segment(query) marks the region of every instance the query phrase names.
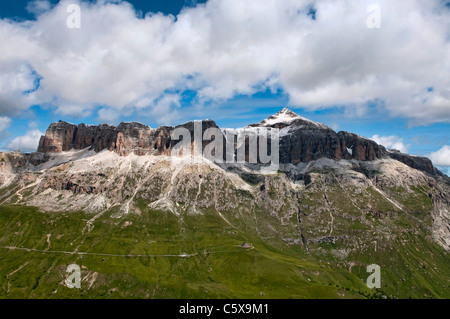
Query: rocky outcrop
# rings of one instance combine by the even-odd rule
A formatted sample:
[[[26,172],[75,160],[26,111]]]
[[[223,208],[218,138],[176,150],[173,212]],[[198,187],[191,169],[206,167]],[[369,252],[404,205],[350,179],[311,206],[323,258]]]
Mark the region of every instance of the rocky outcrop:
[[[297,164],[301,162],[307,162],[324,157],[335,159],[342,159],[343,155],[341,151],[339,140],[336,133],[331,130],[291,129],[288,135],[281,136],[280,145],[280,163],[288,163]],[[350,155],[345,157],[350,158]]]
[[[89,147],[97,152],[104,150],[114,151],[123,156],[133,153],[137,155],[152,154],[158,155],[167,154],[175,143],[170,137],[171,133],[175,128],[182,127],[187,128],[191,133],[192,139],[194,135],[194,121],[175,127],[162,126],[155,130],[145,125],[138,123],[122,123],[117,127],[104,124],[97,126],[76,125],[60,121],[56,123],[52,123],[48,129],[45,136],[42,136],[39,145],[38,152],[47,153],[57,153],[73,149],[78,150]],[[353,159],[367,161],[386,157],[387,153],[385,149],[374,142],[351,133],[341,132],[337,133],[328,128],[323,129],[310,126],[296,126],[296,122],[289,126],[290,132],[282,137],[280,141],[280,162],[285,163],[292,163],[307,162],[324,157],[337,160],[344,159]],[[202,121],[202,132],[211,127],[217,127],[214,121]]]
[[[341,147],[341,152],[345,153],[346,150],[351,156],[354,160],[371,161],[377,159],[388,158],[388,153],[384,147],[369,139],[360,136],[356,134],[345,132],[339,132],[338,137],[340,141]]]
[[[63,121],[59,121],[50,125],[46,132],[45,136],[42,136],[39,143],[38,152],[47,153],[57,153],[73,149],[76,150],[84,149],[88,147],[98,152],[106,149],[112,151],[116,151],[122,155],[127,155],[125,150],[137,148],[149,149],[149,135],[153,129],[139,123],[122,123],[117,127],[110,125],[104,124],[96,126],[81,124],[77,126]]]
[[[413,168],[421,171],[426,172],[432,175],[442,175],[442,173],[434,167],[430,159],[423,157],[416,156],[405,154],[395,150],[391,150],[389,153],[390,157],[399,161]]]
[[[289,134],[282,137],[280,143],[280,162],[296,164],[302,162],[307,162],[323,158],[327,158],[337,160],[345,159],[349,160],[353,159],[363,161],[371,161],[388,157],[387,152],[383,146],[377,144],[373,141],[366,139],[355,134],[344,132],[337,133],[330,129],[296,129],[294,128],[290,130]]]
[[[7,168],[11,170],[12,172],[17,173],[26,170],[32,166],[36,166],[41,164],[45,162],[49,159],[49,155],[42,153],[36,153],[26,154],[19,152],[8,152],[4,153],[0,153],[0,167]]]
[[[48,153],[55,152],[61,152],[70,150],[73,146],[73,139],[77,126],[63,121],[58,121],[60,122],[50,124],[50,125],[46,132],[45,136],[42,136],[39,142],[38,152]]]
[[[171,149],[175,144],[171,139],[171,134],[173,130],[179,127],[183,127],[189,130],[193,141],[194,131],[194,122],[190,122],[174,127],[166,126],[162,126],[157,129],[153,129],[143,124],[135,122],[131,123],[122,123],[118,126],[103,124],[97,126],[81,124],[79,126],[61,121],[50,124],[45,135],[41,137],[37,153],[58,153],[71,150],[78,150],[89,148],[98,152],[105,150],[117,152],[120,156],[125,156],[131,153],[138,155],[152,154],[155,155],[167,155]],[[214,121],[207,120],[202,122],[202,132],[211,127],[217,127]]]
[[[386,150],[384,147],[371,140],[349,132],[336,132],[322,123],[318,123],[304,118],[285,108],[285,109],[257,124],[248,125],[250,129],[258,127],[276,128],[280,130],[280,164],[296,164],[326,158],[334,160],[343,160],[373,161],[378,159],[393,158],[411,167],[428,173],[432,175],[443,175],[432,164],[429,159]],[[155,155],[168,155],[177,141],[172,141],[171,134],[175,128],[183,127],[189,130],[193,141],[194,135],[194,122],[190,122],[176,126],[164,126],[154,129],[139,123],[122,123],[118,126],[103,124],[96,126],[82,124],[76,125],[60,121],[50,125],[45,135],[41,137],[38,149],[38,153],[58,153],[71,150],[78,150],[89,148],[98,152],[105,150],[113,151],[123,156],[133,153],[140,156],[148,154]],[[209,120],[201,121],[202,127],[202,132],[211,127],[217,127],[216,122]],[[210,142],[203,141],[203,148]],[[248,146],[245,155],[248,159]]]

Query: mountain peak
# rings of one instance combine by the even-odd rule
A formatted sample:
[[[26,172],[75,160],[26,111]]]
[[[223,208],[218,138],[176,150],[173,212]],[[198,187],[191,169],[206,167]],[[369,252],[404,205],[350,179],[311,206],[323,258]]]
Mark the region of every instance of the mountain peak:
[[[280,117],[295,118],[301,118],[301,116],[300,116],[288,108],[286,107],[285,106],[282,110],[273,115],[274,116]]]
[[[286,107],[281,110],[275,114],[270,116],[256,125],[252,125],[250,126],[269,127],[274,127],[283,128],[287,126],[296,126],[294,127],[303,126],[307,129],[329,129],[326,125],[308,119],[301,116],[297,114],[288,108]]]

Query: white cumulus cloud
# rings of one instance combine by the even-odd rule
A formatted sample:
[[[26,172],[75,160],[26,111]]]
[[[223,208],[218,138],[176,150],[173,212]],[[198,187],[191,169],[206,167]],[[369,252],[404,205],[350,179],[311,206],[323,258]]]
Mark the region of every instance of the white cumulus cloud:
[[[24,152],[35,152],[38,146],[40,137],[44,134],[42,132],[36,129],[32,129],[34,130],[29,130],[25,135],[14,138],[7,146],[9,150],[20,150]]]
[[[147,108],[150,114],[159,114],[163,108],[171,112],[174,108],[160,102],[185,90],[198,91],[195,103],[206,108],[209,102],[220,102],[241,94],[249,95],[259,90],[282,88],[289,96],[291,106],[312,110],[345,105],[349,114],[364,115],[370,102],[389,115],[406,118],[415,123],[450,122],[450,10],[442,0],[379,0],[381,11],[381,29],[369,29],[366,24],[368,16],[367,7],[373,0],[326,0],[314,2],[307,0],[263,1],[257,0],[210,0],[206,3],[186,8],[176,17],[158,13],[139,16],[131,5],[124,1],[79,2],[75,0],[61,0],[56,6],[50,6],[48,1],[35,1],[29,10],[38,13],[36,21],[17,22],[5,19],[0,19],[0,43],[4,43],[0,60],[0,116],[22,111],[34,104],[51,104],[63,115],[85,116],[102,107],[101,118],[114,118],[124,110],[137,111]],[[66,28],[67,5],[78,2],[81,7],[81,29]],[[312,2],[316,11],[314,20],[309,14]],[[108,109],[114,114],[105,114]]]
[[[398,150],[403,153],[408,153],[408,148],[409,150],[410,145],[405,145],[403,141],[403,138],[394,135],[390,136],[383,136],[375,135],[371,137],[371,139],[389,149],[394,149]]]
[[[439,150],[428,155],[429,159],[430,158],[434,165],[439,166],[441,166],[450,167],[450,147],[449,145],[445,145]]]
[[[36,15],[38,15],[44,12],[49,10],[51,7],[51,3],[47,0],[35,0],[29,2],[26,8],[27,11]]]
[[[3,117],[5,116],[1,117],[0,118],[0,133],[4,132],[9,127],[11,123],[11,119],[8,117]]]

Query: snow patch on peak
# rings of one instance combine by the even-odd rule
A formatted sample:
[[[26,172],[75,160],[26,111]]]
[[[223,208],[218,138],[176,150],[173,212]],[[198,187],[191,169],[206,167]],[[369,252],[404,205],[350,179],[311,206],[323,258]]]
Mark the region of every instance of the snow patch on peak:
[[[282,110],[271,116],[259,123],[262,125],[271,125],[279,123],[284,123],[291,122],[296,119],[304,119],[289,109],[287,108],[283,108]]]
[[[257,124],[257,126],[272,126],[278,124],[283,124],[288,126],[293,124],[297,124],[300,126],[310,126],[313,128],[324,129],[328,129],[327,125],[310,120],[299,115],[289,109],[285,107],[280,111],[264,120]]]

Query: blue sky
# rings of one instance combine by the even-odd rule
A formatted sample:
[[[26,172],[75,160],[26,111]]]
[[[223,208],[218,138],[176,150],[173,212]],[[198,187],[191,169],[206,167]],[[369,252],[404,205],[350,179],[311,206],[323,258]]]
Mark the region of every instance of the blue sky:
[[[192,6],[198,3],[203,3],[207,0],[188,1],[190,0],[168,0],[164,1],[150,0],[133,0],[128,2],[133,4],[136,9],[142,11],[143,13],[150,12],[161,12],[165,14],[170,14],[177,15],[183,7]],[[26,19],[33,19],[36,17],[26,9],[30,1],[28,0],[9,0],[1,2],[1,18]],[[50,3],[57,4],[60,0],[49,0]]]
[[[51,122],[62,120],[74,123],[118,123],[122,121],[138,121],[154,127],[164,124],[175,124],[193,119],[212,118],[222,127],[238,127],[258,122],[286,106],[302,116],[324,123],[338,131],[345,130],[382,141],[387,147],[398,146],[409,153],[424,156],[440,151],[432,157],[445,172],[450,164],[450,107],[449,8],[441,1],[420,2],[376,1],[381,7],[381,28],[371,29],[366,26],[366,19],[371,18],[365,6],[329,4],[327,0],[318,3],[300,0],[295,4],[277,4],[270,7],[269,2],[220,0],[200,1],[181,0],[159,1],[77,1],[0,1],[0,40],[9,42],[8,48],[0,60],[0,95],[0,149],[30,148]],[[64,24],[69,14],[65,9],[72,2],[81,4],[81,29],[68,29]],[[409,20],[413,13],[418,14],[413,23]]]

